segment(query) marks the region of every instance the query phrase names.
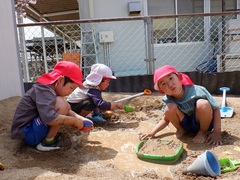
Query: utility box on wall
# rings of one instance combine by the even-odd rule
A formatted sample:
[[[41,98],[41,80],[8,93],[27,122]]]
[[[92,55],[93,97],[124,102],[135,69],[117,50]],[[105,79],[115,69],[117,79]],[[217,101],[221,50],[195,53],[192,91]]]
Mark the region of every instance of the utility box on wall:
[[[141,4],[138,0],[138,2],[130,2],[128,3],[129,15],[139,15],[141,11]]]
[[[102,43],[107,43],[114,42],[114,40],[113,31],[101,31],[103,32],[99,32],[99,42]]]

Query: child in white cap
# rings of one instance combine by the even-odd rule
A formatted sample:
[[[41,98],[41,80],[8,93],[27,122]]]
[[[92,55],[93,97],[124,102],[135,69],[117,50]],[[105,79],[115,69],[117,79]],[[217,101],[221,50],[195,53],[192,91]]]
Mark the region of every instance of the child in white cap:
[[[179,138],[186,132],[197,133],[193,139],[194,143],[201,143],[208,142],[209,144],[218,145],[222,144],[221,139],[221,120],[219,107],[217,102],[207,90],[204,86],[195,85],[191,80],[186,74],[180,73],[173,67],[168,65],[165,65],[156,70],[154,74],[154,89],[160,93],[165,95],[162,100],[163,104],[164,117],[149,133],[145,134],[140,134],[140,140],[151,138],[153,138],[157,132],[161,131],[164,128],[171,122],[175,126],[176,130],[176,137]]]
[[[116,79],[116,77],[112,75],[112,70],[107,66],[103,64],[98,63],[93,65],[92,64],[90,73],[86,78],[86,79],[83,83],[84,88],[77,88],[71,93],[67,99],[73,111],[85,117],[89,115],[89,114],[93,112],[92,117],[89,118],[94,122],[106,122],[106,120],[100,115],[99,117],[99,112],[108,110],[112,110],[116,108],[121,109],[125,108],[124,107],[121,103],[111,102],[110,102],[103,100],[102,95],[102,91],[103,91],[108,88],[110,81]]]

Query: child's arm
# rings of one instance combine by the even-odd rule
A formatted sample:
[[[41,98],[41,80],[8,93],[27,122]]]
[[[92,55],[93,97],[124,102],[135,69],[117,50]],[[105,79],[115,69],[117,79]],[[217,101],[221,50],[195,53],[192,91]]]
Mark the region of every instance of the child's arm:
[[[69,125],[74,127],[80,130],[84,127],[84,122],[87,121],[91,122],[91,123],[93,122],[88,119],[83,117],[75,113],[74,111],[70,110],[68,114],[69,115],[63,115],[59,114],[54,120],[49,123],[48,124],[48,125],[53,126],[61,126],[65,125],[63,126]]]
[[[169,123],[170,122],[164,119],[166,118],[163,118],[163,119],[159,121],[159,122],[149,133],[145,134],[140,134],[139,139],[142,140],[146,140],[154,137],[156,133],[160,131],[166,127]]]
[[[84,117],[79,115],[78,114],[71,110],[70,110],[68,114],[68,115],[76,118],[76,120],[75,125],[72,125],[73,127],[79,129],[79,125],[78,127],[79,123],[81,124],[81,122],[83,123],[83,127],[81,128],[80,129],[81,130],[91,130],[93,127],[93,122],[87,118]]]
[[[218,146],[216,145],[220,145],[222,144],[221,137],[221,119],[220,112],[219,108],[215,108],[213,114],[214,112],[214,117],[213,122],[214,120],[213,124],[214,122],[214,128],[212,132],[212,134],[211,132],[207,138],[207,142],[208,144],[212,144]]]

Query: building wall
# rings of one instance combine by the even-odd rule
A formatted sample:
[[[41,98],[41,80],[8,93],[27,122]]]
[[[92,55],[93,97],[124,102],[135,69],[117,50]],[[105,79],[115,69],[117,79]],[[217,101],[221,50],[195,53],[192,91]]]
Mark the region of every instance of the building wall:
[[[140,34],[144,34],[144,24],[142,27],[143,22],[135,22],[140,25],[139,32],[127,28],[127,26],[122,23],[117,23],[110,22],[106,23],[96,23],[95,28],[97,34],[100,31],[113,31],[116,40],[110,45],[111,49],[111,68],[115,71],[119,71],[122,67],[123,71],[115,75],[131,75],[131,71],[135,73],[132,67],[142,66],[143,70],[139,69],[142,73],[146,67],[146,62],[143,60],[146,56],[144,50],[146,43],[143,38],[135,38]],[[162,45],[154,44],[154,58],[156,58],[155,64],[155,68],[163,65],[167,63],[176,64],[186,64],[187,69],[179,69],[182,71],[194,71],[199,64],[209,60],[213,53],[210,48],[211,44],[202,42],[190,42],[182,44],[180,43],[172,43],[168,45],[164,44]],[[79,0],[80,18],[83,19],[103,18],[124,17],[128,17],[128,2],[134,2],[135,0]],[[158,15],[168,14],[174,14],[174,0],[169,1],[161,0],[139,0],[141,7],[141,12],[138,16],[151,15]],[[185,13],[197,12],[201,13],[206,12],[203,10],[204,6],[203,1],[199,0],[193,1],[188,1],[187,6],[182,6],[181,2],[186,0],[178,0],[179,4],[178,9],[180,14]],[[129,49],[128,53],[118,51],[120,49],[124,49],[126,43],[129,43],[129,36],[123,36],[119,38],[117,37],[123,32],[133,32],[129,33],[134,40],[131,39],[134,45],[134,49]],[[206,0],[206,2],[211,2],[210,5],[211,12],[221,11],[222,1],[220,0]],[[237,6],[235,0],[229,0],[226,5],[226,9],[233,9]],[[104,64],[104,57],[102,56],[104,49],[101,43],[99,46],[99,61]],[[123,69],[123,65],[121,65],[131,61],[133,66],[129,66]],[[190,8],[190,2],[194,2],[194,8]],[[167,20],[171,27],[175,22],[169,23],[170,19]],[[210,39],[208,33],[204,40]],[[210,32],[206,26],[204,31]],[[140,52],[136,57],[135,52]],[[167,27],[167,23],[165,23],[163,27]],[[119,49],[118,49],[114,48],[117,44]],[[173,26],[173,30],[175,30],[175,26]],[[185,53],[178,53],[180,52],[187,52]],[[188,57],[184,54],[190,55]],[[128,60],[130,56],[131,60]],[[147,7],[147,2],[149,3]]]
[[[194,42],[192,43],[181,43],[177,45],[173,43],[174,44],[161,45],[163,44],[156,44],[154,47],[155,56],[156,60],[155,63],[155,67],[157,68],[166,64],[175,64],[175,68],[179,70],[177,71],[183,72],[187,72],[196,71],[197,66],[202,63],[211,59],[213,52],[210,51],[213,49],[212,45],[204,43],[205,42]],[[189,55],[189,51],[195,52],[194,53],[194,57]],[[187,56],[184,56],[184,54],[188,54]],[[181,56],[177,55],[181,53]]]
[[[109,65],[114,72],[120,72],[118,73],[114,74],[118,76],[135,74],[137,68],[140,74],[146,73],[146,63],[144,60],[146,56],[145,51],[145,37],[144,22],[140,20],[136,21],[109,22],[95,23],[92,27],[95,31],[96,35],[96,39],[98,46],[98,62],[103,63]],[[125,17],[133,17],[129,15],[129,6],[128,8],[130,2],[137,2],[135,0],[78,0],[79,4],[80,14],[80,19],[108,18]],[[99,43],[98,33],[104,31],[113,31],[114,38],[114,42],[109,44],[109,57],[111,57],[110,64],[106,63],[104,56],[106,51],[106,47],[103,43]],[[144,0],[138,0],[141,9],[139,14],[132,16],[144,16]],[[89,27],[82,25],[83,30],[85,28],[89,31]],[[130,43],[132,44],[131,48],[126,48]]]
[[[128,8],[128,3],[131,2],[136,2],[136,0],[78,0],[79,4],[80,14],[80,19],[85,19],[100,18],[104,18],[123,17],[128,17],[129,13]],[[144,13],[144,1],[146,0],[137,0],[137,2],[140,2],[141,6],[141,12],[142,13],[138,14],[142,16]]]
[[[14,1],[12,0],[1,0],[0,3],[0,26],[1,24],[0,33],[0,64],[1,62],[0,69],[0,100],[8,98],[14,96],[21,96],[23,93],[23,84],[21,76],[21,70],[20,72],[21,67],[19,63],[19,52],[17,38],[17,33],[15,16],[14,9]]]
[[[146,73],[146,63],[144,60],[146,56],[145,45],[144,22],[140,20],[138,21],[134,21],[128,22],[124,21],[122,22],[100,23],[96,26],[95,30],[98,32],[107,31],[113,31],[114,37],[114,42],[109,44],[109,48],[110,64],[107,64],[104,58],[104,52],[106,51],[105,47],[103,43],[99,43],[98,47],[99,47],[98,61],[105,64],[110,65],[111,69],[112,69],[116,76],[129,75],[139,73],[141,74]],[[132,26],[128,26],[129,23]],[[138,71],[140,72],[136,72],[136,68]]]
[[[128,3],[133,2],[140,2],[141,6],[140,5],[141,11],[140,16],[147,15],[152,15],[175,14],[174,3],[175,5],[175,0],[167,0],[169,1],[163,0],[78,0],[79,4],[80,14],[80,19],[104,18],[121,17],[128,17]],[[195,1],[187,0],[178,0],[178,10],[180,14],[185,13],[203,13],[203,0],[193,0]],[[222,12],[222,0],[205,0],[210,2],[210,12]],[[234,0],[227,0],[225,6],[225,10],[236,10],[238,1]],[[194,3],[194,9],[192,7]]]

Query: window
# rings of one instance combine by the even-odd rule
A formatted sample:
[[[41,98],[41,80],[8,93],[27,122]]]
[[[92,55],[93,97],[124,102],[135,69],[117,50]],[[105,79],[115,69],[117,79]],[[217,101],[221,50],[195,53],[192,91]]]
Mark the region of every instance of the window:
[[[174,18],[154,19],[153,24],[155,43],[168,43],[185,42],[204,41],[204,17],[182,17],[180,18]],[[163,0],[148,0],[148,15],[163,15],[176,14],[199,13],[203,13],[204,11],[203,6],[204,8],[203,0],[167,0],[169,1]]]
[[[154,19],[153,23],[154,35],[155,43],[168,43],[189,42],[193,42],[204,41],[204,24],[206,21],[203,16],[196,16],[192,17],[169,18],[159,19]],[[148,15],[164,15],[179,14],[200,13],[204,13],[204,0],[148,0]],[[211,28],[210,33],[211,41],[216,41],[218,31],[218,27],[222,20],[219,16],[212,16],[210,19],[211,24]],[[222,0],[207,0],[210,4],[210,12],[222,12]],[[232,11],[237,9],[237,0],[227,0],[225,6],[226,11],[232,10]]]

